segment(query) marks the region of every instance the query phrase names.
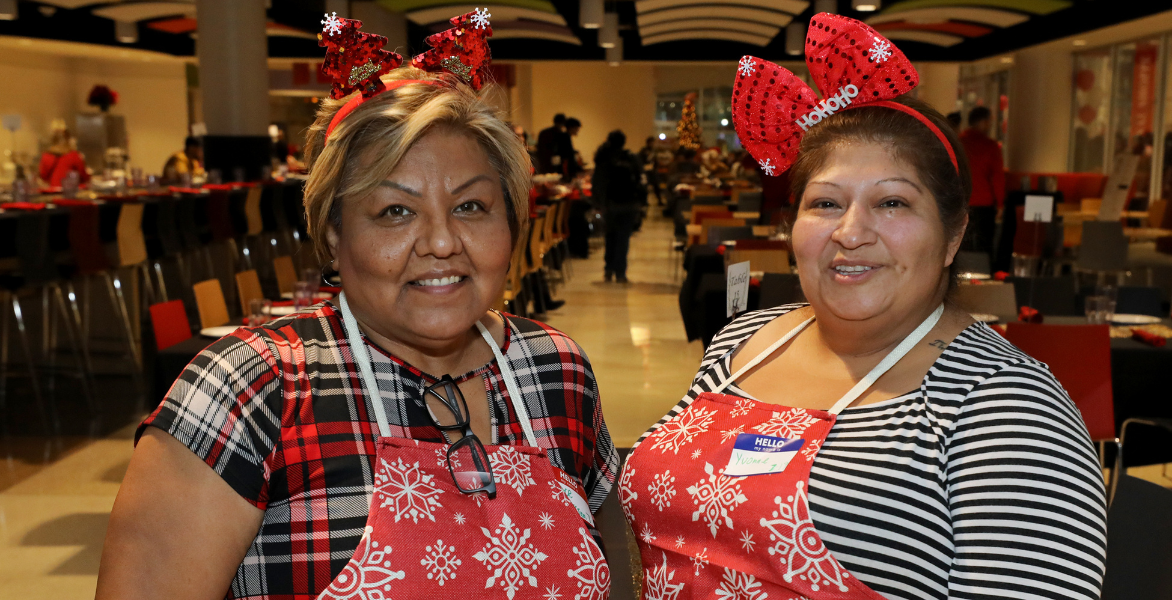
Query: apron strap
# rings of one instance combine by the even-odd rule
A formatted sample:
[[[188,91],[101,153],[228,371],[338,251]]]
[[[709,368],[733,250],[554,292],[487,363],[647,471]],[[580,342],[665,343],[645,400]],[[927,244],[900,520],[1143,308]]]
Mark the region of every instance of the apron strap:
[[[944,307],[942,303],[914,330],[905,338],[831,408],[828,412],[837,415],[855,401],[900,360],[934,328],[943,314]],[[761,363],[806,328],[815,318],[811,317],[798,325],[751,360],[727,379],[721,382],[712,392],[719,393],[746,373]]]
[[[369,349],[364,342],[356,320],[351,313],[344,290],[339,295],[344,327],[354,360],[358,365],[366,393],[370,398],[378,426],[380,437],[390,437],[390,430],[382,399],[372,367]]]
[[[519,389],[516,384],[515,377],[510,364],[486,327],[478,320],[476,324],[482,336],[493,352],[500,370],[515,411],[522,426],[527,443],[534,448],[538,448],[537,440],[533,430],[528,412]],[[505,334],[508,335],[509,327],[507,320],[503,318],[505,330]]]

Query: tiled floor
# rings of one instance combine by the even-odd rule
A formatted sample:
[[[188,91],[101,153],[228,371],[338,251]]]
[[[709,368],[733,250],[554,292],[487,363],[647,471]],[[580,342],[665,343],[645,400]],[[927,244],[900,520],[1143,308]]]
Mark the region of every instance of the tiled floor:
[[[0,598],[53,599],[92,598],[108,515],[132,451],[133,422],[100,440],[72,437],[54,439],[14,437],[0,440],[0,551]],[[599,248],[589,260],[573,262],[573,278],[556,293],[568,302],[564,308],[549,315],[549,322],[578,340],[590,357],[598,380],[607,424],[617,446],[627,447],[684,394],[702,354],[699,342],[687,343],[679,316],[670,224],[652,219],[632,241],[630,285],[602,284],[602,253]],[[608,527],[608,547],[614,559],[626,560],[626,541],[615,527]],[[1172,487],[1160,466],[1132,470],[1132,474]],[[632,586],[628,577],[620,578],[616,563],[615,599],[628,600]],[[610,502],[605,510],[616,511]]]

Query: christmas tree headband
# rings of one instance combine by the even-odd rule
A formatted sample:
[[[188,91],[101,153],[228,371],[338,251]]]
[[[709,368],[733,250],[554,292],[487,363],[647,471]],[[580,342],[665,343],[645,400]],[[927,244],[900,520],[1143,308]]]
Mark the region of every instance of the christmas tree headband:
[[[797,157],[803,135],[809,128],[838,111],[854,108],[878,106],[894,109],[912,116],[929,128],[945,147],[954,167],[959,169],[954,149],[942,131],[929,119],[917,110],[890,100],[918,86],[918,74],[902,52],[871,27],[857,20],[829,13],[820,13],[811,18],[806,39],[806,61],[811,75],[823,99],[819,102],[817,93],[791,72],[771,62],[750,56],[741,58],[732,98],[733,122],[742,144],[759,163],[766,175],[780,174],[789,168]]]
[[[335,13],[325,15],[323,31],[318,36],[320,46],[328,48],[321,71],[333,81],[331,98],[340,99],[357,91],[361,92],[336,112],[326,131],[326,144],[335,127],[348,115],[366,101],[384,92],[415,83],[439,86],[447,84],[440,80],[397,80],[388,85],[383,82],[381,76],[403,65],[403,56],[383,49],[388,40],[383,36],[361,32],[361,21],[337,17]],[[430,49],[412,58],[410,66],[434,73],[450,73],[477,91],[483,86],[491,56],[486,39],[492,35],[488,9],[478,9],[451,19],[452,28],[425,38]]]

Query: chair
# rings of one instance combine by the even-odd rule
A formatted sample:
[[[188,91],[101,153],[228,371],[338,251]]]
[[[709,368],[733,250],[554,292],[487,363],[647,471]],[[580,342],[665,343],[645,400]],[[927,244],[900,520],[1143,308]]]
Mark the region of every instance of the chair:
[[[211,279],[194,284],[193,289],[202,328],[213,327],[223,325],[229,322],[229,317],[221,286],[218,279]]]
[[[956,262],[958,272],[963,273],[975,273],[991,275],[990,257],[986,252],[963,251],[959,251],[953,260]]]
[[[1163,600],[1172,596],[1172,497],[1172,491],[1156,484],[1122,474],[1115,488],[1114,498],[1107,515],[1107,555],[1106,570],[1101,599],[1106,600]]]
[[[721,244],[726,241],[734,241],[752,238],[753,234],[752,226],[713,226],[709,227],[707,232],[708,244],[712,246],[716,246]]]
[[[293,293],[298,278],[291,256],[279,256],[273,259],[274,270],[279,290],[281,294]]]
[[[759,298],[758,309],[766,309],[787,304],[797,303],[805,300],[798,275],[787,273],[771,273],[767,272],[761,280]]]
[[[699,205],[714,205],[723,206],[724,201],[725,199],[723,195],[719,194],[697,194],[692,199],[692,205],[693,209]]]
[[[1006,283],[1014,286],[1017,307],[1029,306],[1039,311],[1044,315],[1059,316],[1083,316],[1083,312],[1079,310],[1076,300],[1076,286],[1074,277],[1068,276],[1060,277],[1015,277],[1007,278]]]
[[[750,271],[762,271],[768,273],[776,273],[781,274],[790,273],[789,252],[784,249],[771,250],[767,249],[742,249],[739,241],[736,247],[728,250],[727,255],[728,264],[735,264],[746,261],[750,262]]]
[[[1081,415],[1092,441],[1100,443],[1100,460],[1105,460],[1105,444],[1112,443],[1116,449],[1115,472],[1122,468],[1121,458],[1122,440],[1116,436],[1112,386],[1109,325],[1051,325],[1010,322],[1006,328],[1005,338],[1028,355],[1046,364],[1070,396]]]
[[[698,244],[703,245],[709,245],[709,238],[708,234],[712,227],[745,227],[746,223],[744,219],[723,218],[707,218],[700,223],[701,231],[699,235]],[[749,228],[749,237],[751,237],[751,228]]]
[[[972,314],[991,314],[1006,322],[1015,320],[1018,310],[1014,286],[1011,282],[1001,284],[959,285],[951,293],[951,300],[961,309]]]
[[[1168,200],[1153,200],[1149,205],[1148,210],[1148,217],[1147,226],[1153,228],[1162,228],[1165,216],[1167,210]]]
[[[760,212],[763,199],[763,191],[741,191],[737,198],[737,210],[741,212]]]
[[[1117,289],[1117,302],[1115,312],[1121,314],[1139,314],[1164,318],[1168,313],[1162,309],[1162,290],[1157,287],[1123,286]]]
[[[235,279],[241,307],[241,315],[246,316],[250,316],[250,304],[253,299],[264,299],[258,274],[255,270],[248,270],[236,274]]]
[[[162,350],[193,337],[183,301],[177,300],[151,305],[149,309],[157,350]]]
[[[1128,239],[1124,234],[1121,222],[1085,221],[1083,224],[1082,241],[1074,267],[1079,271],[1096,273],[1101,283],[1107,273],[1112,272],[1119,274],[1128,271]]]

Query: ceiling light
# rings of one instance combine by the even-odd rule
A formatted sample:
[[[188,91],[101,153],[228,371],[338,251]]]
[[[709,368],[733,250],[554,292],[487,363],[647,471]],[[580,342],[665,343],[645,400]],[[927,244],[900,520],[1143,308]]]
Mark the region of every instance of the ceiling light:
[[[876,11],[881,7],[881,0],[852,0],[852,7],[855,11],[866,12]]]
[[[1009,56],[1006,56],[1001,58],[1000,62],[1004,64],[1012,64],[1013,62],[1013,57]]]
[[[17,0],[0,0],[0,20],[16,20],[18,17],[18,4]]]
[[[1087,41],[1084,39],[1076,39],[1071,43],[1075,46],[1083,46],[1087,45]]]
[[[816,0],[815,5],[815,13],[837,13],[837,0]]]
[[[728,126],[729,122],[727,118],[720,120],[721,127],[722,126]]]
[[[604,14],[602,26],[599,31],[598,40],[599,47],[607,48],[612,48],[619,44],[618,21],[618,13],[609,12]]]
[[[125,44],[134,44],[139,40],[137,22],[115,21],[115,36],[118,41]]]
[[[623,49],[621,45],[617,45],[606,49],[606,60],[610,66],[618,66],[621,64],[623,57]]]
[[[580,0],[579,21],[579,26],[588,29],[597,29],[601,27],[604,15],[604,0]]]
[[[793,21],[786,26],[786,35],[785,46],[787,54],[792,55],[801,55],[803,51],[806,33],[806,24],[798,21]]]
[[[661,133],[658,135],[658,139],[662,141],[665,140],[666,140],[667,137],[665,133]]]

